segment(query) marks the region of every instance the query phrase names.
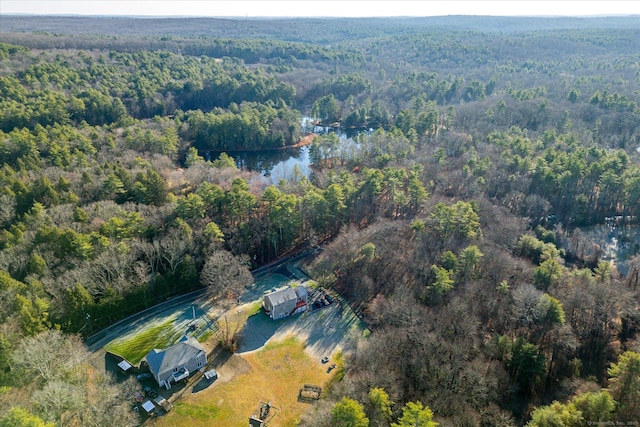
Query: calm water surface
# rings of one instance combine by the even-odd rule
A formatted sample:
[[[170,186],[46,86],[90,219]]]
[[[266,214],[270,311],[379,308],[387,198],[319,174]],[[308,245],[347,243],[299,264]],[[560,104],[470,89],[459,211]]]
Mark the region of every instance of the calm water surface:
[[[237,167],[252,171],[260,172],[266,180],[270,180],[272,184],[277,184],[280,179],[287,179],[291,177],[296,165],[298,166],[300,173],[308,177],[310,173],[309,146],[292,148],[276,150],[272,150],[237,152],[227,153],[235,159]],[[359,133],[365,131],[361,129],[347,130],[312,125],[310,117],[303,117],[301,121],[303,132],[321,134],[332,132],[337,133],[341,140],[349,140]],[[215,159],[219,154],[219,152],[212,151],[204,154],[207,160]]]

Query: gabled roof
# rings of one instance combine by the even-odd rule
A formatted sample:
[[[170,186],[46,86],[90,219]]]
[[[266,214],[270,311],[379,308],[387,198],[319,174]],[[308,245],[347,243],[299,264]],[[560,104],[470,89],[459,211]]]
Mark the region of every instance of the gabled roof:
[[[150,369],[156,376],[163,372],[171,371],[176,367],[180,367],[186,364],[200,353],[205,351],[201,344],[195,338],[183,336],[183,338],[175,345],[163,350],[153,349],[147,354],[146,359]]]
[[[298,287],[294,288],[296,295],[300,298],[306,298],[308,295],[308,293],[305,286],[296,286]]]
[[[284,303],[291,300],[296,301],[297,299],[297,295],[294,289],[289,287],[276,291],[264,296],[272,303],[270,304],[274,307]]]

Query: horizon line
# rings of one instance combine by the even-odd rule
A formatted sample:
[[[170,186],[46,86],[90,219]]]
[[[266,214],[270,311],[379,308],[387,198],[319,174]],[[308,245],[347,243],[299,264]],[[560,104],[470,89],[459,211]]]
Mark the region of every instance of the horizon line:
[[[310,16],[306,15],[294,16],[287,15],[277,16],[264,15],[260,16],[220,15],[149,15],[127,14],[92,14],[70,13],[53,14],[49,13],[45,14],[35,13],[4,13],[0,12],[0,16],[41,17],[74,17],[97,18],[133,18],[148,19],[181,18],[189,19],[196,18],[233,19],[251,20],[254,19],[260,20],[271,19],[367,19],[378,18],[382,19],[397,18],[407,18],[411,19],[447,17],[472,17],[495,18],[585,18],[640,17],[640,14],[604,14],[582,15],[499,15],[489,14],[485,15],[473,14],[421,15],[423,16],[409,15],[383,15],[361,16],[338,16],[326,15]]]

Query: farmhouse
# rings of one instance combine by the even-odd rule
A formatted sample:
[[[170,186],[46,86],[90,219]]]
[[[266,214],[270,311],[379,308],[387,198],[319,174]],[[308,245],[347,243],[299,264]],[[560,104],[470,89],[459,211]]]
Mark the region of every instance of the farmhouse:
[[[272,292],[264,296],[262,306],[269,317],[273,319],[278,319],[303,312],[307,310],[308,293],[304,286],[298,286],[294,288],[289,287]]]
[[[207,363],[205,350],[202,346],[195,338],[183,336],[180,342],[164,350],[153,349],[146,355],[146,360],[152,375],[160,386],[170,390],[172,382],[176,382],[188,377],[191,373],[204,367]]]

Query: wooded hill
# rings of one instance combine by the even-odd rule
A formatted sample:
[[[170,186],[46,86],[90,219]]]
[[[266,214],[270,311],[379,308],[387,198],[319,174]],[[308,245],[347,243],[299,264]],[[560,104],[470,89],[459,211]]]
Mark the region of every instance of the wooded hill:
[[[620,241],[631,240],[640,214],[640,59],[637,17],[575,19],[489,18],[251,20],[0,17],[0,378],[2,382],[0,425],[26,425],[28,421],[60,425],[131,425],[137,423],[119,386],[89,368],[75,334],[85,335],[172,296],[206,286],[212,298],[234,298],[243,288],[246,271],[295,248],[327,243],[310,269],[322,285],[333,285],[364,318],[373,333],[348,361],[344,376],[302,421],[302,425],[411,425],[411,417],[435,420],[442,425],[585,425],[588,421],[637,421],[640,409],[639,289],[640,262],[637,245],[626,272],[620,274],[579,227],[600,224],[616,217]],[[316,168],[308,178],[295,169],[273,186],[257,174],[239,169],[227,154],[205,162],[203,151],[287,147],[299,141],[301,115],[352,128],[374,128],[346,143],[333,134],[317,136],[309,151]],[[111,395],[109,415],[99,405]]]

